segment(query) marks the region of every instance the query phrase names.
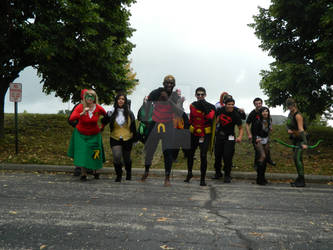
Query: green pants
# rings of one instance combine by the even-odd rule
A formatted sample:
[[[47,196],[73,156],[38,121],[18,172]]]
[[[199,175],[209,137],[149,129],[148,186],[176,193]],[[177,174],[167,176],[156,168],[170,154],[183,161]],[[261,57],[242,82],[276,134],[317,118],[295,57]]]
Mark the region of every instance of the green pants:
[[[293,151],[293,158],[296,168],[298,175],[299,176],[303,176],[304,178],[304,166],[302,157],[303,155],[303,150],[301,145],[301,141],[297,140],[293,140],[293,145],[300,147],[298,148],[294,148]]]

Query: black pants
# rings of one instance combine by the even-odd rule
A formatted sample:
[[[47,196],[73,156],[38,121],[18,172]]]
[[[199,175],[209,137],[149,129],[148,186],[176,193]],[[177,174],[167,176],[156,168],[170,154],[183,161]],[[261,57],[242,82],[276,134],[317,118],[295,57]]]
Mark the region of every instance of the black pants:
[[[209,148],[209,144],[211,139],[211,134],[207,134],[204,136],[204,140],[201,144],[200,141],[200,137],[195,135],[191,134],[191,147],[188,154],[187,163],[188,167],[188,171],[192,171],[193,167],[194,158],[195,152],[198,146],[199,146],[200,152],[200,162],[201,162],[200,166],[201,178],[204,179],[206,175],[207,167],[207,153]]]
[[[258,184],[262,184],[265,183],[265,175],[267,163],[267,158],[269,154],[269,143],[265,144],[260,144],[262,143],[258,142],[255,145],[255,153],[257,157],[255,164],[256,164],[257,178],[257,182]]]
[[[162,149],[164,158],[164,162],[165,172],[166,176],[169,176],[171,172],[173,159],[173,151],[175,148],[174,136],[175,130],[172,122],[164,123],[157,123],[152,123],[152,127],[145,143],[145,165],[146,171],[149,171],[149,167],[152,165],[153,158],[160,140],[162,141]]]
[[[235,140],[228,140],[227,138],[223,137],[216,136],[215,148],[214,149],[215,157],[215,161],[214,166],[216,170],[220,172],[221,171],[222,161],[223,160],[225,176],[230,176],[232,166],[232,162],[235,150]]]
[[[124,162],[125,167],[131,163],[131,152],[133,143],[131,139],[127,141],[123,141],[122,139],[118,140],[116,140],[112,138],[110,138],[110,144],[113,156],[113,161],[115,165],[123,165]],[[122,163],[122,159],[123,159],[123,163]]]

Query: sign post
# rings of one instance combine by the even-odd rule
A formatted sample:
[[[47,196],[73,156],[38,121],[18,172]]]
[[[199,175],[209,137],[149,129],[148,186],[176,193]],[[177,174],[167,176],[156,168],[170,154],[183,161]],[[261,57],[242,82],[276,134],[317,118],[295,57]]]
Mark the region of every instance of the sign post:
[[[18,102],[21,102],[22,100],[22,84],[20,83],[10,83],[10,102],[14,102],[15,120],[15,153],[18,154]]]

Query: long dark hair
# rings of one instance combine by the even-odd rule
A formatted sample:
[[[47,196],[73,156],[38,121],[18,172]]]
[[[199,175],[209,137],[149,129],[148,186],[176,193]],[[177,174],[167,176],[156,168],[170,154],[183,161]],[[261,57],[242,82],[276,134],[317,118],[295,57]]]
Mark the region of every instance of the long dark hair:
[[[271,120],[270,111],[268,107],[261,107],[259,110],[259,116],[261,121],[261,123],[264,119],[262,115],[262,112],[265,110],[269,111],[268,112],[267,123],[269,128],[271,125]]]
[[[118,105],[118,101],[121,96],[123,96],[125,98],[125,102],[122,108],[124,109],[124,114],[126,122],[127,123],[128,123],[129,111],[129,106],[127,96],[123,93],[118,93],[116,97],[115,98],[114,107],[114,111],[112,115],[111,116],[111,121],[114,121],[118,114],[118,108],[121,108]]]

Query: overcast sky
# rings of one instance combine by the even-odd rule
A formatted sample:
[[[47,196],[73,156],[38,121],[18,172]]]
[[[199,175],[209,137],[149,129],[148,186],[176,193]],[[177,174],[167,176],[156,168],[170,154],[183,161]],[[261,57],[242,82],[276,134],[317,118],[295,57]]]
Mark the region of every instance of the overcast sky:
[[[226,91],[232,94],[236,102],[236,106],[244,108],[247,113],[253,109],[252,100],[258,96],[266,99],[259,87],[260,75],[260,70],[267,69],[272,59],[258,47],[259,41],[248,24],[253,22],[252,16],[258,13],[258,6],[268,8],[270,0],[205,0],[140,0],[131,7],[131,26],[137,30],[131,39],[136,46],[131,54],[132,66],[140,82],[133,94],[129,97],[132,101],[132,109],[136,113],[142,102],[143,97],[156,88],[162,86],[162,81],[165,75],[170,74],[174,75],[176,79],[176,88],[180,88],[186,99],[185,105],[186,111],[191,102],[195,100],[194,93],[195,89],[200,86],[205,87],[207,91],[207,101],[215,104],[218,100],[221,92]],[[60,110],[73,108],[71,103],[63,103],[52,95],[47,96],[42,92],[42,88],[35,71],[31,68],[26,68],[15,82],[23,83],[23,96],[22,101],[19,105],[19,112],[26,111],[30,113],[56,113]],[[13,104],[9,102],[9,90],[5,101],[5,113],[12,113],[14,109]],[[282,108],[272,109],[272,114],[282,114]]]

